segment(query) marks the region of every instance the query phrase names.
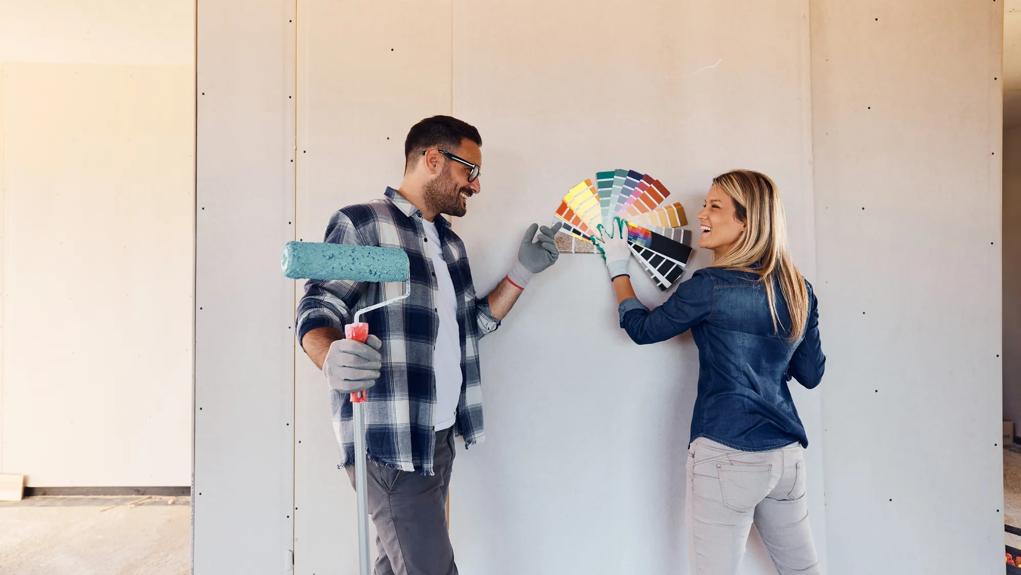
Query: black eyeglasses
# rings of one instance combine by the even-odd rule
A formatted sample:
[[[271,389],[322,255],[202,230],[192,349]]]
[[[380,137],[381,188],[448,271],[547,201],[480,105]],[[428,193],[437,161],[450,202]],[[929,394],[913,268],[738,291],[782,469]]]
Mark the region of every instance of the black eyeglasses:
[[[449,159],[457,162],[469,168],[467,180],[469,183],[475,181],[480,175],[480,167],[477,165],[446,150],[437,148],[437,150],[440,154]],[[423,155],[427,152],[423,151]]]

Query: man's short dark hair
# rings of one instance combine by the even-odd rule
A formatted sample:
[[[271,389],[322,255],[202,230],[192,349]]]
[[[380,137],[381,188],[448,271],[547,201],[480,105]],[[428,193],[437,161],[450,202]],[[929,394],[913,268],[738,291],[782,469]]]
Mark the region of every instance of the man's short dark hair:
[[[449,116],[437,115],[420,121],[409,130],[405,142],[406,169],[411,165],[423,151],[433,146],[437,146],[447,149],[458,147],[463,139],[467,139],[480,146],[482,145],[481,136],[475,127],[459,119]]]

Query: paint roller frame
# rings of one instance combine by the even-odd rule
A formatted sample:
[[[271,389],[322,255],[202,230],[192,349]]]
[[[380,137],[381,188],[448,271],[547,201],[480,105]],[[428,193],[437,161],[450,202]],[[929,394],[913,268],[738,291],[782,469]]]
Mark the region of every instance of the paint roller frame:
[[[360,321],[364,314],[407,298],[411,292],[410,262],[406,251],[396,248],[328,243],[304,242],[291,241],[285,245],[281,261],[281,266],[286,277],[293,279],[310,279],[324,281],[355,281],[381,283],[403,282],[406,286],[402,295],[359,310],[354,315],[353,322],[345,325],[345,337],[365,344],[369,336],[368,324]],[[351,393],[353,417],[355,452],[355,485],[357,498],[359,551],[359,572],[363,575],[369,575],[370,550],[369,550],[366,471],[367,463],[363,404],[366,400],[365,391]]]

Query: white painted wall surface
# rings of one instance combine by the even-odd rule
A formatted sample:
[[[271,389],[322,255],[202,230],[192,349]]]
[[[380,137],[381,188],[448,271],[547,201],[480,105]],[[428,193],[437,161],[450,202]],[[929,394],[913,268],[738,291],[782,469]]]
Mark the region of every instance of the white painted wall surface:
[[[53,0],[30,2],[0,1],[0,404],[0,472],[26,474],[29,486],[183,486],[191,481],[191,454],[194,153],[194,5],[188,2],[77,2]]]
[[[826,0],[812,3],[812,70],[817,247],[824,342],[829,354],[828,372],[823,387],[828,549],[832,574],[891,573],[995,573],[1003,570],[1002,451],[1000,444],[1001,378],[1001,63],[1002,3],[953,1],[934,9],[925,1],[895,2]]]

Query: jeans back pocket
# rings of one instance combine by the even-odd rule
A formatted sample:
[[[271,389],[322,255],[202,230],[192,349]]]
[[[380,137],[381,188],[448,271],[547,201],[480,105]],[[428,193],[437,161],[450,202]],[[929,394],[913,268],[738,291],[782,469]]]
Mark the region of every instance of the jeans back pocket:
[[[722,463],[717,464],[722,498],[725,506],[737,512],[746,512],[752,509],[772,491],[772,464],[744,464]]]

